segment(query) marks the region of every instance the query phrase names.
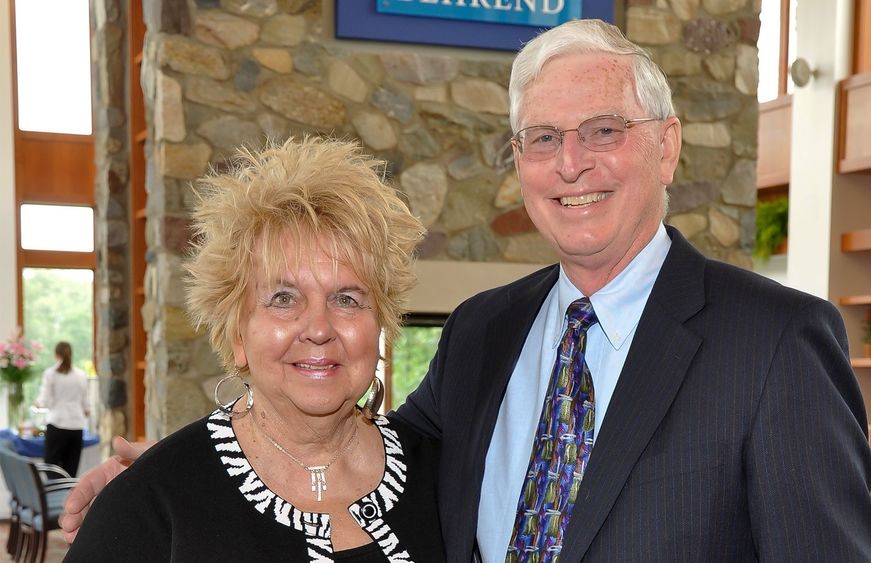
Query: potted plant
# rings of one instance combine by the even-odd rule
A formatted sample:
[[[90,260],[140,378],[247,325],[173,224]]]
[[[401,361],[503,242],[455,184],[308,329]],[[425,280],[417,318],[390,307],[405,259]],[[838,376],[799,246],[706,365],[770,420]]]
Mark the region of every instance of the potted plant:
[[[756,237],[753,254],[765,262],[773,254],[777,253],[781,246],[785,244],[788,231],[788,200],[785,196],[770,200],[757,202],[756,211]]]
[[[26,341],[19,328],[6,342],[0,342],[0,377],[7,388],[7,400],[9,427],[17,430],[22,415],[21,410],[24,397],[24,385],[32,376],[32,366],[35,362],[37,353],[42,350],[42,345],[37,341]]]

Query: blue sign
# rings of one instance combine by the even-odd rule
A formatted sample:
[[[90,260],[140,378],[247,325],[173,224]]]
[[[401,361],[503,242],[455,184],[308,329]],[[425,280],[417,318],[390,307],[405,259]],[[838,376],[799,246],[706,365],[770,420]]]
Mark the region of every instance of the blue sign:
[[[495,49],[515,52],[543,30],[558,24],[556,20],[553,25],[540,23],[528,24],[501,21],[457,19],[420,14],[399,14],[380,11],[381,0],[335,0],[335,38],[425,44],[471,48]],[[435,0],[391,0],[391,4],[426,4],[434,8],[437,1],[439,8],[449,7],[468,10],[477,9],[482,12],[486,6],[490,12],[496,11],[500,14],[511,12],[516,6],[521,11],[531,12],[530,6],[537,8],[536,13],[560,7],[560,12],[571,9],[576,4],[583,18],[600,19],[614,23],[618,5],[625,0],[564,0],[564,5],[560,6],[561,0]],[[512,10],[506,10],[495,6],[510,6]]]
[[[570,20],[582,18],[582,0],[377,0],[376,10],[381,13],[472,21],[480,21],[501,24],[513,24],[539,27],[553,27]]]

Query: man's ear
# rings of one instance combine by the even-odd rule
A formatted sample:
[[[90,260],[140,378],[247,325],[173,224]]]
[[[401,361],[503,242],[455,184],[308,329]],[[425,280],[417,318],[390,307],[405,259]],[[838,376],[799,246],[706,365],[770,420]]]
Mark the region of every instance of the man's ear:
[[[682,143],[682,130],[680,121],[677,117],[673,116],[666,119],[662,128],[660,141],[661,145],[660,178],[661,185],[670,185],[673,181],[675,171],[678,165]]]

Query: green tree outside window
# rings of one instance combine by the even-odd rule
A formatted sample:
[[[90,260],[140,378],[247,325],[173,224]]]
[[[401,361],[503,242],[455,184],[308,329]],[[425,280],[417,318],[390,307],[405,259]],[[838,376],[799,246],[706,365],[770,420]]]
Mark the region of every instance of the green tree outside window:
[[[73,364],[88,374],[94,373],[93,355],[93,272],[89,270],[69,269],[25,268],[23,272],[23,291],[24,331],[28,339],[38,339],[44,347],[33,367],[33,376],[25,385],[25,404],[30,404],[37,396],[43,371],[55,363],[54,348],[58,341],[69,341],[73,350]]]
[[[395,341],[392,353],[392,390],[390,408],[395,409],[405,402],[407,395],[416,388],[427,372],[430,361],[435,353],[442,330],[442,326],[422,326],[409,324],[403,328],[399,336]]]

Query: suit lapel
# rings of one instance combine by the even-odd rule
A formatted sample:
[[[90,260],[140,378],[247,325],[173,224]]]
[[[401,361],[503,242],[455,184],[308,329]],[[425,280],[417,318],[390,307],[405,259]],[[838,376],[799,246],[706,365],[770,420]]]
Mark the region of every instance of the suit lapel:
[[[459,449],[466,458],[457,462],[469,466],[474,479],[469,479],[465,486],[465,493],[457,495],[456,503],[450,513],[456,517],[442,524],[445,537],[456,535],[461,538],[458,545],[469,546],[470,552],[462,556],[461,561],[471,557],[471,547],[475,544],[478,511],[486,454],[490,444],[501,404],[510,378],[525,342],[527,335],[543,301],[558,278],[559,267],[555,265],[534,274],[504,293],[504,300],[488,313],[493,316],[481,336],[483,361],[481,365],[486,367],[486,372],[466,375],[467,388],[463,391],[477,397],[475,410],[469,413],[467,442]]]
[[[503,307],[495,313],[487,328],[484,340],[485,344],[483,352],[486,359],[485,363],[491,371],[491,377],[478,380],[491,389],[495,386],[502,391],[497,394],[488,392],[496,402],[489,405],[494,422],[506,388],[531,327],[545,298],[558,278],[559,266],[554,266],[542,272],[546,275],[536,276],[530,285],[517,288],[507,293]]]
[[[589,461],[566,534],[560,559],[567,561],[580,561],[605,521],[638,459],[667,412],[701,343],[701,338],[684,327],[683,323],[704,306],[704,257],[692,248],[680,234],[669,227],[672,245],[646,305]]]

